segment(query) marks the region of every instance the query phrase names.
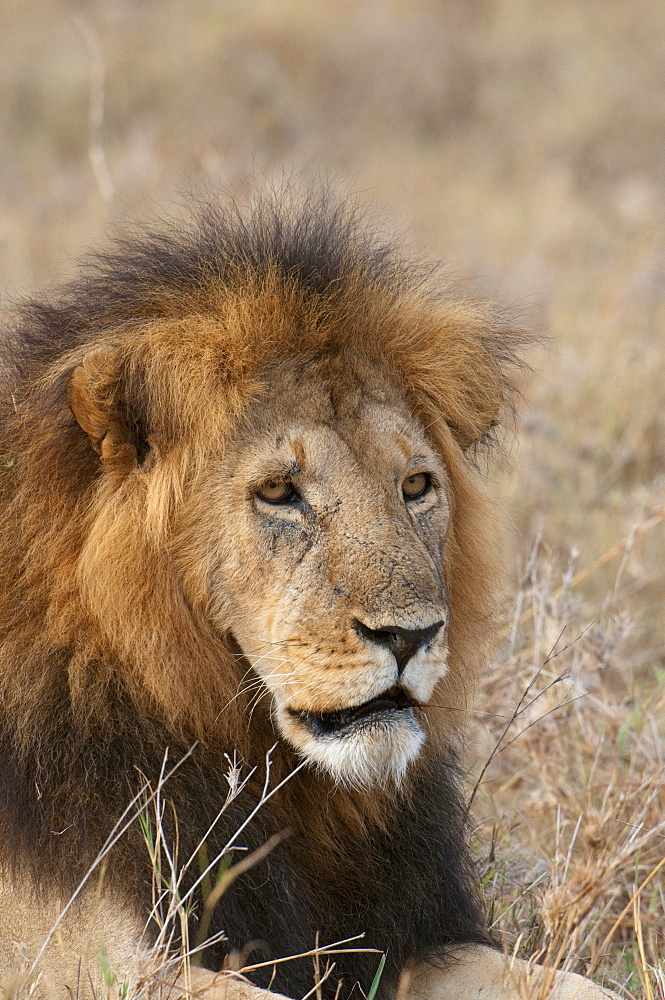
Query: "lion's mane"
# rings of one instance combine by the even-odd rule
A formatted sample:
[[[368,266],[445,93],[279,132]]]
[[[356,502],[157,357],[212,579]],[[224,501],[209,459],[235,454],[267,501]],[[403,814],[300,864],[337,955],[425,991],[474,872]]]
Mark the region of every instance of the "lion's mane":
[[[262,374],[281,360],[356,353],[384,368],[397,383],[445,461],[451,482],[453,513],[445,570],[452,609],[450,679],[442,696],[447,710],[431,711],[429,740],[401,792],[347,793],[305,768],[264,808],[242,836],[250,851],[287,826],[293,834],[233,885],[215,911],[211,932],[224,928],[229,939],[207,958],[219,964],[224,950],[262,939],[271,955],[299,953],[315,944],[367,932],[363,945],[389,953],[381,989],[389,991],[408,957],[436,954],[448,942],[486,939],[466,848],[464,808],[459,789],[458,754],[469,683],[478,671],[494,611],[493,514],[469,455],[492,432],[506,403],[519,336],[483,307],[450,301],[436,290],[429,267],[405,258],[387,239],[370,234],[355,212],[320,194],[286,207],[280,198],[261,197],[250,212],[207,205],[188,224],[173,223],[119,240],[85,263],[80,277],[51,300],[20,305],[0,347],[0,856],[17,878],[65,892],[76,885],[137,788],[139,774],[156,783],[167,746],[173,763],[199,743],[169,782],[166,823],[176,814],[180,859],[188,858],[217,813],[227,794],[223,753],[238,750],[251,765],[260,765],[276,737],[263,706],[248,714],[246,697],[235,697],[246,665],[203,621],[195,620],[182,598],[176,573],[193,571],[173,558],[172,516],[204,451],[211,412],[228,434],[249,400],[260,394]],[[99,381],[99,394],[117,408],[129,441],[102,478],[99,459],[67,403],[72,374],[89,352],[112,341],[120,363]],[[151,873],[139,831],[133,828],[114,850],[107,879],[136,887],[136,898],[149,904]],[[104,635],[80,598],[81,564],[98,516],[111,504],[113,529],[95,542],[96,592],[108,625]],[[252,780],[210,834],[207,850],[212,857],[253,806],[260,789]],[[127,464],[144,461],[149,439],[162,461],[139,500],[124,495]],[[376,954],[338,954],[334,981],[371,983]],[[294,997],[311,989],[309,960],[280,965],[272,987]],[[296,758],[282,742],[274,753],[274,781],[293,768]]]

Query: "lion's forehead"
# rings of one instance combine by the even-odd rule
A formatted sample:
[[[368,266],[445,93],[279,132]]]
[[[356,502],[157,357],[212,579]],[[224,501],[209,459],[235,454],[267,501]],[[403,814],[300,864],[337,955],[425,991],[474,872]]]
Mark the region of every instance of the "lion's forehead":
[[[231,452],[245,451],[247,460],[260,476],[260,468],[273,457],[287,463],[292,461],[295,472],[308,471],[325,475],[351,471],[364,473],[373,478],[386,467],[391,469],[405,465],[423,451],[431,461],[438,461],[417,418],[396,389],[390,396],[384,381],[359,383],[351,372],[349,388],[303,378],[298,385],[288,378],[267,397],[256,399],[245,415],[231,443]]]

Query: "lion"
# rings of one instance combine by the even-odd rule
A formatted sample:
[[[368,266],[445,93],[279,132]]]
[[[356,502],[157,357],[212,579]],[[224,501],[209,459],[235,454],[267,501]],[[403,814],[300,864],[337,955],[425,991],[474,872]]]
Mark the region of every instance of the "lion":
[[[6,994],[99,996],[133,988],[157,938],[154,871],[145,821],[120,824],[143,789],[161,787],[163,835],[189,904],[168,956],[193,945],[205,910],[209,937],[200,966],[155,977],[165,997],[301,998],[313,990],[312,949],[337,942],[333,967],[317,984],[322,996],[344,998],[370,987],[384,955],[377,997],[503,1000],[528,995],[593,1000],[610,994],[581,977],[505,961],[486,928],[469,850],[460,772],[467,703],[484,660],[496,605],[495,513],[473,459],[478,446],[491,440],[510,399],[521,336],[485,306],[452,301],[438,290],[431,269],[372,231],[354,209],[324,193],[296,199],[262,196],[246,211],[219,202],[195,209],[193,217],[119,238],[84,265],[78,278],[49,300],[21,304],[2,342],[0,584],[0,791],[0,970]],[[211,907],[209,874],[221,856],[237,875]],[[252,767],[229,798],[227,760]],[[262,762],[270,761],[270,792],[265,795]]]

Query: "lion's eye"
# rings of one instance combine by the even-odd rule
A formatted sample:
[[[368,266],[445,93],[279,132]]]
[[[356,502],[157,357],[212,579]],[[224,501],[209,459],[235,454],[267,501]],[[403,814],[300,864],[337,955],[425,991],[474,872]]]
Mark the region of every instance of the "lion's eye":
[[[277,480],[269,480],[262,484],[257,491],[257,496],[270,503],[276,504],[289,502],[293,500],[297,495],[293,486],[291,483]]]
[[[429,489],[431,485],[431,480],[429,475],[425,473],[420,473],[407,477],[402,484],[402,491],[405,498],[409,500],[415,499],[424,495]]]

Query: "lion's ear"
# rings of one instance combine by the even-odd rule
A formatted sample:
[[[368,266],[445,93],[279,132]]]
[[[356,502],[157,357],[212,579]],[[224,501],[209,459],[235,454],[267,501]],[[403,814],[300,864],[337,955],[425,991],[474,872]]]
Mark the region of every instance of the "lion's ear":
[[[505,405],[503,388],[498,381],[493,385],[489,380],[476,391],[466,387],[466,392],[457,399],[450,394],[447,400],[447,407],[446,421],[459,447],[464,451],[468,450],[490,436],[493,430],[501,424],[501,411]]]
[[[135,465],[142,459],[148,449],[146,442],[140,440],[137,421],[131,418],[123,396],[121,375],[116,351],[110,347],[100,347],[90,351],[72,373],[68,387],[67,397],[70,408],[79,425],[88,436],[93,447],[104,463]]]
[[[492,430],[500,424],[498,407],[493,414],[485,414],[480,418],[472,423],[462,424],[451,420],[447,421],[451,431],[460,448],[465,451],[476,445],[491,434]]]

